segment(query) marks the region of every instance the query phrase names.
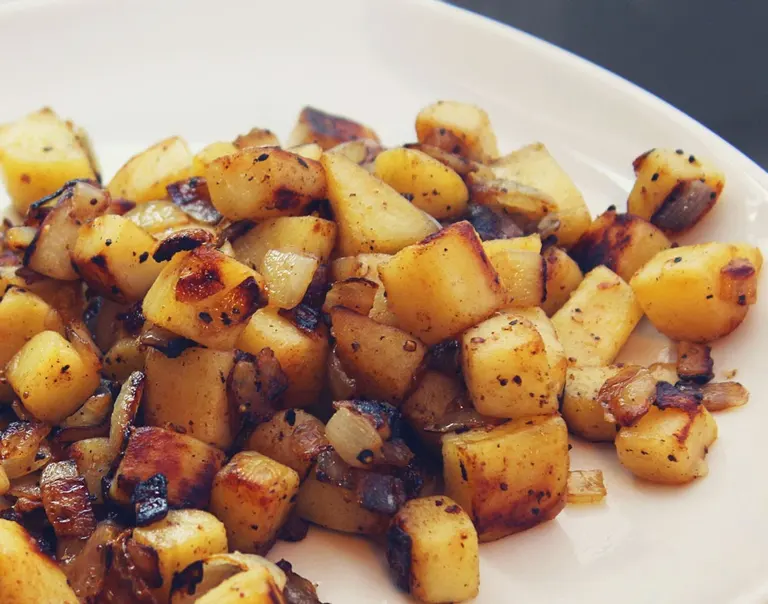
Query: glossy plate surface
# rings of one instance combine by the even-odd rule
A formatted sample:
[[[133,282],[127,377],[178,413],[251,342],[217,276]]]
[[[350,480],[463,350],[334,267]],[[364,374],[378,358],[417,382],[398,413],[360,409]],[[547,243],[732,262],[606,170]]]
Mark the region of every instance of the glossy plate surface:
[[[301,106],[309,104],[371,124],[388,144],[414,140],[413,118],[421,107],[441,97],[475,102],[489,111],[504,152],[538,139],[546,143],[583,192],[595,214],[613,203],[623,209],[632,180],[631,160],[653,146],[681,147],[716,160],[729,177],[721,204],[687,240],[748,241],[768,252],[768,175],[723,140],[664,103],[615,76],[523,33],[445,5],[425,0],[340,0],[273,2],[246,0],[166,0],[33,2],[26,0],[0,6],[0,123],[47,104],[88,128],[108,178],[127,157],[171,133],[182,135],[196,146],[231,137],[254,126],[268,127],[286,137]],[[732,368],[753,394],[748,407],[717,416],[721,436],[709,455],[710,476],[682,489],[641,484],[621,469],[611,449],[574,443],[572,468],[603,468],[609,493],[606,505],[569,507],[552,523],[483,547],[480,602],[620,603],[711,603],[768,601],[768,453],[765,356],[768,339],[768,304],[761,301],[738,331],[714,347],[718,378]],[[391,586],[379,546],[363,540],[315,530],[304,543],[277,545],[271,556],[291,559],[298,571],[320,584],[321,598],[335,604],[395,603],[407,600]],[[644,362],[666,357],[668,344],[644,324],[622,357]]]

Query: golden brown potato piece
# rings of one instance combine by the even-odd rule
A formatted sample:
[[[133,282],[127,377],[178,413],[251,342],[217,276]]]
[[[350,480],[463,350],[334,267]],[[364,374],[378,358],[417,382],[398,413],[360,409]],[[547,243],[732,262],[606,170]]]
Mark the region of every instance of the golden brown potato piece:
[[[216,475],[211,493],[210,510],[225,524],[229,545],[232,549],[250,553],[265,553],[270,548],[293,506],[300,481],[296,471],[254,451],[244,451],[235,455],[227,465]]]
[[[543,257],[536,251],[512,250],[501,244],[511,240],[500,240],[484,242],[483,246],[493,267],[499,275],[506,296],[504,308],[526,308],[540,305],[546,297],[546,267]]]
[[[253,128],[245,134],[237,136],[233,143],[236,148],[243,149],[250,147],[261,147],[268,146],[279,147],[280,143],[278,137],[271,131],[267,129],[257,128]]]
[[[102,481],[110,471],[114,457],[114,453],[108,437],[96,437],[79,440],[70,445],[69,454],[70,458],[76,462],[78,473],[84,477],[89,493],[97,503],[103,503]]]
[[[606,381],[620,373],[620,368],[614,365],[606,367],[569,367],[567,371],[561,413],[571,432],[587,440],[597,442],[613,442],[616,436],[618,427],[613,417],[608,415],[598,399],[601,388]]]
[[[468,159],[486,162],[495,159],[499,155],[496,137],[487,114],[483,109],[470,104],[454,101],[439,101],[422,109],[417,116],[415,125],[418,141],[423,144],[434,146],[448,152],[460,155]]]
[[[171,510],[164,519],[144,527],[137,527],[133,530],[132,541],[140,548],[147,552],[150,560],[156,560],[160,586],[151,590],[158,602],[167,602],[175,574],[185,569],[188,565],[211,555],[227,551],[227,539],[224,525],[210,513],[196,509]]]
[[[207,168],[205,175],[213,205],[223,215],[231,220],[251,219],[259,220],[281,216],[293,216],[301,214],[311,201],[325,198],[326,192],[326,179],[323,169],[318,162],[276,147],[250,147],[212,161]]]
[[[655,482],[678,484],[689,482],[695,478],[706,476],[708,469],[705,459],[708,449],[717,438],[717,426],[714,419],[704,406],[692,403],[688,408],[670,407],[663,409],[654,406],[632,426],[622,427],[616,437],[615,443],[620,462],[638,477]]]
[[[204,177],[208,167],[213,160],[236,153],[240,147],[230,142],[221,141],[212,143],[208,145],[198,152],[193,158],[192,163],[191,176]]]
[[[375,175],[410,200],[417,207],[438,219],[445,219],[461,217],[466,213],[469,194],[465,183],[458,174],[440,162],[420,151],[400,147],[384,151],[377,156],[375,162]]]
[[[663,232],[645,220],[631,214],[617,214],[614,209],[610,209],[595,219],[569,253],[585,273],[600,265],[605,265],[626,281],[630,280],[635,273],[639,269],[659,252],[670,247],[671,243]]]
[[[573,182],[556,161],[542,143],[536,143],[522,148],[499,159],[491,166],[497,178],[509,179],[523,185],[537,189],[550,197],[553,201],[560,224],[555,233],[559,245],[567,249],[575,243],[587,229],[591,222],[591,215],[581,194]]]
[[[576,289],[583,279],[583,275],[577,263],[562,249],[555,247],[549,247],[542,255],[546,264],[546,298],[541,306],[551,318],[568,300],[572,292]]]
[[[443,439],[444,476],[447,494],[460,504],[473,520],[481,542],[492,541],[554,518],[564,508],[569,464],[567,427],[559,414],[513,420],[492,429],[479,428],[459,434],[446,435]]]
[[[314,332],[302,329],[289,320],[271,309],[261,309],[255,313],[243,331],[237,343],[237,348],[255,355],[265,347],[272,350],[288,380],[289,384],[283,398],[284,405],[290,407],[305,407],[315,402],[324,384],[329,347],[326,328],[321,323]]]
[[[79,600],[68,584],[66,577],[51,558],[40,551],[37,541],[18,523],[10,520],[0,519],[0,592],[4,604],[78,604]]]
[[[628,199],[628,211],[649,221],[664,231],[670,233],[679,233],[689,229],[697,223],[709,212],[716,202],[725,185],[725,175],[708,161],[679,149],[653,149],[634,160],[633,165],[637,179]]]
[[[552,376],[543,338],[531,321],[505,311],[464,332],[462,340],[462,367],[468,390],[475,407],[481,414],[493,417],[516,418],[538,415],[546,415],[556,412],[558,403],[555,387],[556,378]]]
[[[531,322],[542,338],[550,370],[550,384],[556,397],[560,397],[563,391],[568,363],[563,346],[559,341],[553,324],[544,311],[536,306],[525,309],[516,309],[508,312]]]
[[[31,338],[9,362],[6,368],[5,376],[27,411],[39,420],[56,423],[73,413],[99,386],[100,376],[100,363],[98,358],[82,349],[74,342],[68,342],[60,333],[53,331],[42,331]]]
[[[54,331],[60,334],[64,334],[64,326],[60,316],[53,308],[38,296],[26,290],[12,286],[6,289],[0,302],[0,367],[4,368],[11,359],[33,336],[44,331]]]
[[[565,304],[552,318],[558,337],[564,348],[570,364],[582,366],[602,366],[611,364],[642,317],[643,312],[631,288],[620,277],[604,266],[599,266],[591,271],[584,279]]]
[[[232,349],[252,314],[267,303],[263,277],[248,267],[218,251],[205,247],[199,247],[191,251],[178,253],[165,265],[144,299],[142,307],[145,318],[159,326],[212,348],[223,350]]]
[[[326,150],[345,142],[361,139],[368,139],[379,143],[378,135],[370,128],[354,121],[346,118],[330,114],[308,106],[303,108],[299,115],[297,123],[289,138],[289,145],[297,145],[307,143],[316,143]]]
[[[420,601],[436,603],[464,601],[475,597],[479,589],[480,576],[477,532],[466,512],[450,498],[442,496],[415,499],[407,502],[395,516],[387,536],[387,556],[392,574],[398,586]]]
[[[343,307],[336,307],[331,310],[332,332],[336,340],[336,352],[346,373],[356,382],[359,395],[364,397],[392,402],[401,402],[413,386],[417,374],[427,351],[423,343],[406,332],[394,327],[379,324],[365,316]]]
[[[166,186],[189,177],[192,166],[192,155],[185,141],[179,137],[172,137],[157,143],[130,159],[118,171],[110,182],[107,188],[113,197],[127,199],[139,203],[168,198]]]
[[[76,179],[95,179],[97,175],[91,163],[88,153],[71,122],[62,120],[50,108],[44,108],[0,129],[0,168],[14,209],[23,215],[32,203],[55,192],[67,182]]]
[[[672,339],[700,343],[712,341],[730,333],[742,322],[751,304],[756,302],[757,281],[762,265],[762,255],[759,249],[745,244],[736,245],[717,243],[709,243],[673,248],[660,253],[650,261],[633,277],[631,284],[640,306],[657,329]]]
[[[162,265],[152,257],[156,243],[153,237],[128,219],[115,215],[99,216],[91,222],[80,227],[77,239],[71,253],[72,261],[82,279],[95,291],[118,302],[134,302],[142,299],[161,271]]]
[[[233,246],[237,260],[257,270],[269,250],[298,253],[316,256],[323,263],[328,262],[336,240],[336,223],[312,216],[286,217],[267,220],[260,223],[244,235],[234,240]]]
[[[251,604],[285,604],[286,601],[282,595],[282,591],[276,583],[272,574],[267,567],[260,567],[238,573],[226,579],[220,584],[203,595],[197,600],[197,604],[240,604],[245,601]]]
[[[224,460],[224,456],[221,451],[192,437],[161,428],[148,426],[135,429],[128,440],[128,444],[111,485],[109,492],[112,499],[120,502],[127,503],[138,484],[159,473],[166,477],[168,485],[168,504],[175,507],[206,507],[211,493],[211,485]]]
[[[227,394],[227,379],[234,364],[234,356],[232,352],[193,347],[183,351],[177,358],[169,358],[159,351],[150,348],[146,354],[146,371],[147,381],[143,404],[144,415],[147,425],[156,426],[172,425],[184,430],[187,434],[216,447],[226,449],[232,444],[234,436],[234,419]]]
[[[406,246],[417,242],[438,230],[439,226],[433,218],[413,205],[394,189],[342,155],[327,153],[320,160],[326,172],[328,187],[327,194],[333,210],[338,229],[338,254],[344,256],[371,252],[394,253]]]
[[[416,245],[403,249],[388,262],[380,266],[379,272],[385,286],[388,306],[397,317],[400,327],[419,337],[426,344],[431,345],[453,336],[486,318],[505,303],[505,295],[498,276],[483,250],[479,237],[468,222],[462,221],[454,224]]]

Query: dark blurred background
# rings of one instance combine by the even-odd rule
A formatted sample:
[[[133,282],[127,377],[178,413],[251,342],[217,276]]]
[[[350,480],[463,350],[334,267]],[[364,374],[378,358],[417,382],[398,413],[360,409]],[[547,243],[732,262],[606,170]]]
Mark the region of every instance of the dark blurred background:
[[[723,137],[768,170],[768,0],[449,0],[454,4],[517,27],[588,59],[634,82],[684,111]]]

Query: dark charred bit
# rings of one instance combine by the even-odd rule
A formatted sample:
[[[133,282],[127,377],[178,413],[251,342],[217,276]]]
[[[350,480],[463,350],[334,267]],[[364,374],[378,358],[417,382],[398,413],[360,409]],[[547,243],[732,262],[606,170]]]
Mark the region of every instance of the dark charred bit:
[[[614,210],[609,210],[597,218],[589,228],[569,251],[569,255],[575,260],[583,272],[588,272],[597,266],[604,265],[616,271],[619,259],[626,248],[634,242],[632,235],[632,225],[641,219],[629,214],[619,214]]]
[[[461,475],[464,482],[468,481],[468,475],[467,470],[462,460],[459,462]]]
[[[288,310],[283,309],[279,310],[279,314],[293,323],[299,329],[307,333],[312,333],[319,327],[321,320],[321,314],[319,310],[302,303],[292,309]]]
[[[457,505],[453,504],[455,505],[447,506],[444,511],[447,513],[452,514],[457,514],[461,512],[461,508]]]
[[[286,604],[322,604],[317,595],[315,585],[310,581],[294,572],[292,566],[288,561],[282,559],[275,564],[286,574],[286,583],[282,595]]]
[[[753,277],[756,273],[754,265],[748,260],[744,258],[735,258],[728,262],[721,270],[721,274],[728,277],[731,281],[744,281]]]
[[[319,200],[312,200],[305,208],[304,214],[311,215],[328,220],[333,220],[334,218],[333,212],[330,203],[327,199],[323,199]]]
[[[667,382],[659,381],[656,387],[656,395],[654,404],[660,409],[677,408],[691,414],[696,412],[701,404],[702,398],[701,394],[691,390],[683,390]]]
[[[483,241],[498,239],[506,239],[519,237],[524,235],[524,231],[520,227],[510,216],[503,213],[496,212],[489,207],[476,204],[470,204],[468,221],[471,223],[477,233]]]
[[[291,210],[300,206],[302,202],[306,200],[305,196],[301,195],[286,187],[280,187],[275,190],[273,194],[273,207],[278,210]]]
[[[405,487],[400,479],[393,476],[380,474],[373,472],[366,472],[357,482],[357,492],[362,508],[372,512],[393,516],[406,501]]]
[[[158,473],[146,480],[137,484],[131,497],[131,502],[134,506],[136,522],[136,526],[144,526],[165,518],[169,510],[168,501],[167,479],[162,473]]]
[[[188,348],[201,346],[197,342],[175,334],[162,328],[153,325],[140,336],[140,343],[149,347],[157,350],[162,353],[168,358],[177,358]]]
[[[354,400],[352,401],[341,401],[333,404],[336,409],[345,408],[366,417],[371,424],[380,432],[385,440],[402,438],[405,424],[402,414],[397,408],[387,402],[368,400]]]
[[[428,368],[449,375],[461,375],[460,345],[458,340],[453,339],[441,342],[431,347],[426,358],[426,363]]]
[[[295,425],[296,419],[296,412],[294,409],[290,409],[285,412],[284,417],[285,421],[287,422],[289,426],[293,427]]]
[[[679,342],[677,348],[678,353],[677,366],[677,372],[679,377],[684,380],[689,380],[699,384],[705,384],[714,378],[714,362],[711,355],[711,349],[708,345],[683,342]]]
[[[227,241],[233,241],[245,234],[253,228],[254,224],[253,222],[246,220],[219,224],[219,229],[215,244],[215,247],[220,247]]]
[[[192,178],[174,183],[166,187],[171,201],[196,221],[206,224],[215,225],[221,221],[222,216],[212,204],[206,180],[201,177],[192,177]]]
[[[719,192],[700,180],[696,179],[687,181],[679,181],[667,196],[657,211],[651,218],[651,223],[663,230],[670,232],[680,232],[688,229],[698,222],[713,207]]]
[[[83,322],[92,335],[95,333],[98,316],[102,308],[104,301],[102,297],[94,296],[89,299],[85,309],[83,312]]]
[[[319,311],[322,307],[329,287],[328,280],[330,271],[328,264],[324,263],[318,265],[316,270],[304,296],[300,304]]]
[[[110,199],[108,212],[113,214],[122,215],[135,208],[137,204],[133,201],[120,198],[115,199]]]
[[[32,226],[42,221],[51,209],[70,198],[71,198],[75,185],[80,182],[91,184],[96,187],[99,187],[99,183],[89,179],[75,179],[66,182],[57,190],[50,194],[45,196],[31,204],[28,209],[25,221],[25,225]],[[58,198],[56,205],[49,203]]]
[[[161,262],[169,260],[177,253],[183,251],[190,251],[206,244],[210,244],[214,241],[214,237],[208,230],[195,228],[191,228],[178,231],[170,235],[161,241],[152,255],[153,259],[157,262]]]
[[[143,314],[142,306],[142,302],[138,301],[132,305],[126,312],[117,314],[116,319],[122,322],[124,329],[130,334],[135,336],[139,334],[145,322],[145,318]]]
[[[387,533],[387,558],[391,574],[398,587],[406,592],[410,592],[411,565],[412,553],[412,540],[410,536],[404,529],[399,521],[395,521],[390,527]]]
[[[301,518],[293,510],[289,515],[285,523],[281,528],[278,534],[278,539],[289,542],[298,542],[304,539],[308,533],[309,523]]]
[[[107,260],[106,259],[103,255],[98,254],[91,257],[91,262],[97,266],[101,268],[105,268],[107,264]]]
[[[191,596],[195,594],[198,584],[202,582],[203,576],[203,561],[199,560],[194,562],[181,571],[174,573],[172,580],[171,587],[171,592],[184,588],[187,594]]]

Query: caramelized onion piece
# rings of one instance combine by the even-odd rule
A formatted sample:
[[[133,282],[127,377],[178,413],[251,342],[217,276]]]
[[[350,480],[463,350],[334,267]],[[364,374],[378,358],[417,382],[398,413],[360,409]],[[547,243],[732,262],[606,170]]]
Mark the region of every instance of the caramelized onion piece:
[[[195,342],[187,338],[177,335],[170,331],[155,325],[151,325],[140,337],[140,343],[144,345],[155,349],[162,353],[168,358],[176,358],[182,354],[185,350],[191,347],[200,346]]]
[[[236,352],[235,363],[227,379],[227,391],[230,402],[246,421],[256,423],[269,420],[280,407],[280,401],[288,386],[288,380],[272,350],[264,347],[256,356],[251,354],[240,351]]]
[[[112,414],[109,439],[112,455],[116,457],[123,452],[130,436],[130,428],[134,424],[143,393],[146,379],[144,373],[135,370],[124,383],[116,400]]]
[[[599,503],[603,501],[607,493],[604,483],[602,470],[577,470],[569,472],[567,483],[567,502],[574,504],[586,504]]]
[[[661,409],[676,408],[692,413],[696,412],[702,401],[703,396],[698,388],[690,388],[683,385],[673,385],[667,382],[661,381],[656,384],[656,395],[654,404]]]
[[[103,589],[106,575],[111,565],[111,548],[121,529],[117,524],[111,521],[104,521],[99,523],[81,551],[65,563],[61,567],[75,593],[82,602],[94,602]]]
[[[509,239],[523,236],[524,232],[512,217],[500,211],[496,211],[489,207],[475,204],[470,204],[469,209],[469,221],[483,241],[498,239]]]
[[[457,432],[463,432],[471,429],[498,425],[504,421],[500,419],[487,417],[480,414],[473,407],[466,407],[449,411],[440,417],[433,423],[425,426],[424,430],[428,432],[440,433]]]
[[[711,354],[711,347],[705,344],[700,344],[685,342],[678,342],[677,349],[678,358],[677,361],[677,374],[681,379],[688,380],[701,384],[709,382],[714,376],[714,363]]]
[[[727,382],[711,383],[701,386],[693,385],[681,382],[675,385],[677,388],[688,394],[698,397],[701,403],[711,412],[724,410],[745,405],[749,400],[749,393],[743,385],[737,382]]]
[[[96,527],[96,520],[91,504],[89,492],[83,477],[78,475],[75,461],[65,461],[49,464],[42,473],[41,482],[41,494],[43,506],[47,517],[53,528],[58,538],[67,538],[86,539],[92,534]]]
[[[158,473],[145,480],[138,483],[135,488],[131,496],[131,502],[134,506],[135,516],[137,526],[145,526],[157,521],[161,520],[167,516],[169,510],[168,497],[168,483],[165,475]]]
[[[651,217],[650,222],[661,229],[670,232],[680,232],[686,230],[695,224],[706,214],[716,201],[716,191],[704,182],[696,180],[681,181],[672,189],[655,214]]]
[[[0,462],[11,480],[33,472],[45,465],[50,457],[50,451],[47,446],[44,447],[44,440],[48,435],[51,429],[49,425],[37,422],[11,422],[2,433],[0,437]]]
[[[292,566],[288,561],[282,559],[277,562],[277,566],[285,573],[287,580],[283,592],[286,604],[322,604],[318,597],[316,590],[316,586],[308,580],[294,572]]]
[[[206,180],[200,177],[192,177],[192,178],[169,185],[166,188],[173,203],[196,221],[206,224],[215,225],[221,221],[222,216],[212,204]]]
[[[608,380],[601,386],[597,399],[604,409],[607,417],[614,419],[620,426],[630,426],[647,413],[655,398],[657,381],[646,368],[635,366],[626,366],[616,375]]]

